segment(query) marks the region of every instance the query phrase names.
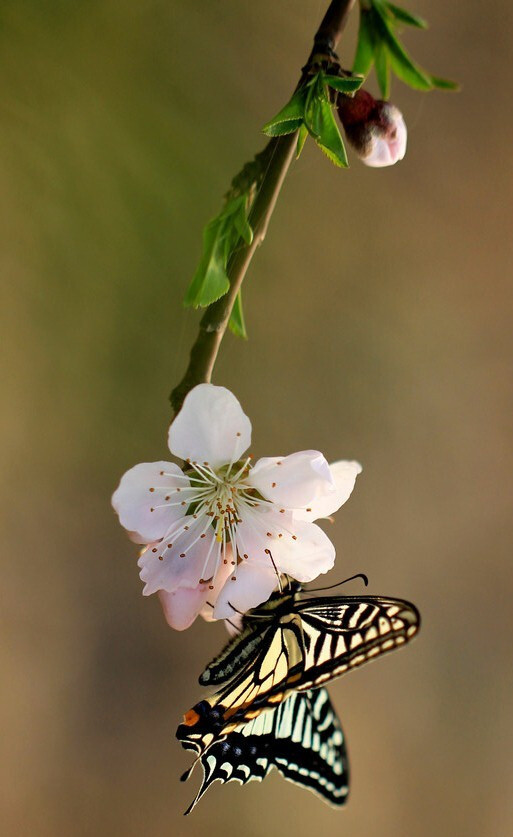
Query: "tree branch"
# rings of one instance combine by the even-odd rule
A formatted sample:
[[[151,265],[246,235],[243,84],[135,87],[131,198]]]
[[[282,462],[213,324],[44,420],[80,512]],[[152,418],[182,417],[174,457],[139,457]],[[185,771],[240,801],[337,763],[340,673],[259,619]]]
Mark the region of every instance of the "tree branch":
[[[282,184],[293,159],[298,133],[285,136],[271,139],[260,156],[266,161],[266,169],[248,219],[254,234],[251,245],[243,244],[232,254],[227,267],[227,274],[230,281],[230,287],[228,293],[207,308],[200,322],[198,335],[191,349],[188,367],[181,382],[173,389],[170,398],[175,414],[179,411],[188,392],[198,384],[210,381],[220,345],[227,327],[234,303],[254,253],[264,239]],[[333,53],[342,33],[355,0],[332,0],[314,38],[314,45],[307,66],[313,56],[319,52]]]

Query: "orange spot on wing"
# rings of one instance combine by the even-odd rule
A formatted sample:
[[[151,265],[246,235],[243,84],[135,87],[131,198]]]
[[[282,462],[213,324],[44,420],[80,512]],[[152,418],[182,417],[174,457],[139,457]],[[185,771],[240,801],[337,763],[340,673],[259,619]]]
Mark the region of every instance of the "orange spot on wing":
[[[192,709],[185,713],[183,717],[183,721],[184,725],[189,726],[194,726],[200,719],[200,715],[193,709]]]

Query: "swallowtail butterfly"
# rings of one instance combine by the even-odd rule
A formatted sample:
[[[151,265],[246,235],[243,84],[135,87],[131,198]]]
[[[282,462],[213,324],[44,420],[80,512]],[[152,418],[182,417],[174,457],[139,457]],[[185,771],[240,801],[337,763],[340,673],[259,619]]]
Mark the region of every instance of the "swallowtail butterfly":
[[[196,749],[205,771],[204,782],[197,800],[212,782],[220,778],[218,760],[221,742],[231,744],[231,734],[241,734],[253,720],[264,725],[264,717],[272,711],[271,717],[280,718],[276,713],[286,705],[292,694],[295,699],[290,706],[301,705],[300,693],[306,693],[343,674],[408,642],[419,631],[420,617],[415,606],[401,599],[372,596],[309,598],[302,595],[300,585],[292,583],[287,591],[273,594],[269,601],[244,615],[242,630],[206,668],[199,679],[200,684],[213,686],[216,690],[188,711],[177,731],[177,736],[185,749]],[[283,765],[273,764],[284,773]]]
[[[349,788],[349,772],[343,732],[325,687],[314,691],[296,692],[273,710],[261,712],[256,718],[235,727],[232,731],[217,738],[202,752],[201,743],[187,738],[183,740],[184,747],[198,751],[203,772],[202,783],[195,798],[185,813],[190,813],[210,786],[217,781],[223,783],[235,781],[243,785],[250,781],[262,781],[274,767],[287,779],[311,790],[333,806],[342,806],[347,799]],[[192,771],[194,765],[181,778],[186,781]]]

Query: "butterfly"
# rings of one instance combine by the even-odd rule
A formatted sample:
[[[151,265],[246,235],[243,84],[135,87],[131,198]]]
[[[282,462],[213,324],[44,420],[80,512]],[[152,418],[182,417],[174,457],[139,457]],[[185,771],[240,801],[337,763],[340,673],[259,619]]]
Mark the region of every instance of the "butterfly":
[[[243,784],[252,781],[262,781],[274,767],[287,779],[309,789],[334,806],[345,804],[349,790],[349,770],[344,737],[341,726],[326,689],[321,688],[314,691],[295,692],[276,708],[262,712],[255,718],[237,726],[230,732],[215,739],[203,753],[200,742],[184,739],[183,744],[186,749],[195,749],[200,755],[199,759],[203,770],[201,786],[185,813],[190,813],[210,786],[216,782],[225,783],[233,781]],[[181,777],[184,782],[189,777],[196,763]]]
[[[268,601],[244,615],[242,630],[205,669],[199,679],[200,684],[214,686],[217,690],[188,711],[177,731],[177,736],[185,749],[196,749],[204,769],[213,748],[217,753],[219,740],[241,731],[236,728],[259,718],[282,704],[291,694],[308,692],[360,665],[408,642],[419,631],[420,615],[414,605],[401,599],[373,596],[352,596],[320,598],[305,598],[298,583],[290,582],[287,590],[274,593]],[[217,769],[213,759],[210,764],[210,769]]]

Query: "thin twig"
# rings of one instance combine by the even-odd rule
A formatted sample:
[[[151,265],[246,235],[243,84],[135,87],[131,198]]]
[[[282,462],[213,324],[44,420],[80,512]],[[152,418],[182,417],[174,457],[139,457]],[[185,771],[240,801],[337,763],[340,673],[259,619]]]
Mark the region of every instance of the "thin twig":
[[[283,182],[294,157],[298,133],[271,139],[261,155],[268,163],[248,219],[254,234],[252,244],[242,244],[233,254],[227,266],[227,273],[230,283],[229,292],[207,308],[200,322],[198,335],[191,349],[188,367],[181,382],[173,389],[170,398],[175,413],[179,411],[188,392],[198,384],[210,381],[220,345],[227,327],[233,306],[251,260],[257,248],[263,241]],[[315,36],[313,49],[308,62],[318,51],[333,53],[339,40],[355,0],[332,0]]]

